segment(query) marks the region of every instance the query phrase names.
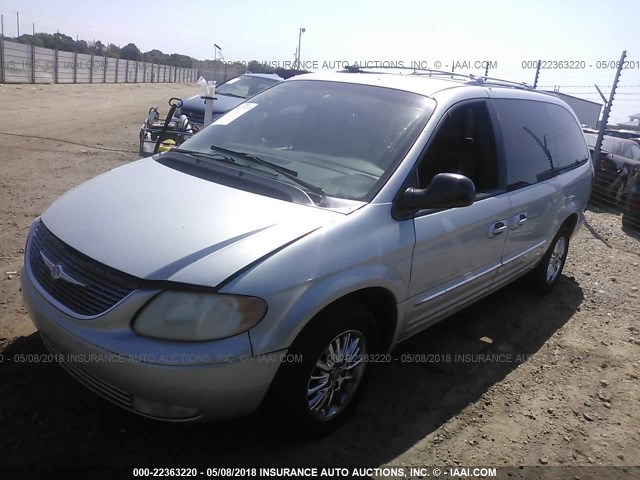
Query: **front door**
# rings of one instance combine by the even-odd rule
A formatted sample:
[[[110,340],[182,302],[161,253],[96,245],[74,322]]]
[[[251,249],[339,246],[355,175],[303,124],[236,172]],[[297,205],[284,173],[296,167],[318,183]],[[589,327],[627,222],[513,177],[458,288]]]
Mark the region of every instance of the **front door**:
[[[447,172],[462,174],[472,179],[476,188],[476,201],[471,206],[434,211],[419,211],[414,218],[416,241],[413,258],[410,288],[410,300],[404,337],[412,334],[485,294],[492,285],[502,256],[508,230],[509,201],[501,187],[500,165],[491,118],[485,100],[458,103],[445,115],[434,137],[417,166],[418,188],[426,188],[435,174]]]

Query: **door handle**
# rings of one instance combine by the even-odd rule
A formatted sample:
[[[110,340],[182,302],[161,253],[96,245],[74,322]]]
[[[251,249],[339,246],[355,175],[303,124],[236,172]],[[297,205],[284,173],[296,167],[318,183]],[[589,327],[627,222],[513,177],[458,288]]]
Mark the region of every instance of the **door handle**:
[[[506,230],[508,225],[506,219],[503,219],[491,225],[489,234],[489,238],[493,238],[495,236],[500,234]]]
[[[521,213],[519,214],[514,216],[512,220],[512,229],[515,229],[522,225],[526,223],[527,219],[528,218],[526,213]]]

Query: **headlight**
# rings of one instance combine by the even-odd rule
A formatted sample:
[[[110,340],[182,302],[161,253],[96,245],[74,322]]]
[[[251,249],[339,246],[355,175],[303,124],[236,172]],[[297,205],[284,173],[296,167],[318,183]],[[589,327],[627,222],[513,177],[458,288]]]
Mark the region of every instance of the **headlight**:
[[[267,306],[264,300],[255,297],[234,295],[169,291],[165,291],[153,299],[140,313],[133,323],[133,330],[141,335],[155,338],[171,340],[196,341],[213,340],[232,336],[244,332],[256,325],[265,315]]]

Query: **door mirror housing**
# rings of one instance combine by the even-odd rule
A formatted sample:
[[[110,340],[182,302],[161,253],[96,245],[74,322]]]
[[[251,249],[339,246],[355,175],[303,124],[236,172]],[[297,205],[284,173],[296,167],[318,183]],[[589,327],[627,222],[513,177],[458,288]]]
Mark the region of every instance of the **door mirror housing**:
[[[403,193],[401,199],[402,206],[407,209],[414,210],[418,210],[431,208],[440,209],[445,208],[464,207],[473,204],[475,199],[475,186],[472,180],[465,176],[452,173],[441,173],[434,176],[428,187],[423,189],[411,188],[407,188]]]

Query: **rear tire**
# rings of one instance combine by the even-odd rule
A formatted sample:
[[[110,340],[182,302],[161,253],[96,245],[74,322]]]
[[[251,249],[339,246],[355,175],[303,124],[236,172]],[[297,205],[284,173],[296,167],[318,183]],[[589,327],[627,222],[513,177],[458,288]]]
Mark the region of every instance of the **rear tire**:
[[[362,394],[368,371],[366,357],[377,350],[378,334],[374,318],[369,310],[354,302],[341,302],[329,308],[311,321],[298,336],[289,350],[288,354],[302,357],[302,361],[282,364],[262,407],[263,412],[273,428],[304,438],[310,438],[327,433],[341,424],[358,402]]]
[[[556,284],[565,264],[569,246],[570,232],[563,227],[554,238],[545,254],[538,265],[528,274],[527,279],[531,288],[540,293],[546,293]]]

